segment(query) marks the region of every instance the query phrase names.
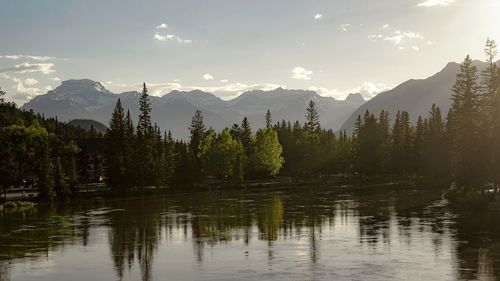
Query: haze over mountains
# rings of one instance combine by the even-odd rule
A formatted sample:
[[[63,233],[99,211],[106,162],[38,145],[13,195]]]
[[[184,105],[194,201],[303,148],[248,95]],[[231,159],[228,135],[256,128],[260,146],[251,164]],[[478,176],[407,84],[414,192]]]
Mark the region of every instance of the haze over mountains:
[[[234,123],[240,123],[244,116],[248,117],[254,129],[263,127],[265,122],[265,112],[270,108],[274,121],[287,120],[304,122],[305,107],[311,100],[315,101],[324,127],[337,130],[345,119],[365,101],[360,94],[351,94],[344,100],[336,100],[331,97],[323,97],[312,91],[298,90],[289,90],[281,88],[269,91],[252,91],[246,92],[234,99],[225,101],[212,94],[198,90],[187,92],[173,91],[161,97],[151,96],[152,110],[152,118],[163,130],[171,130],[175,137],[182,138],[188,137],[191,119],[197,108],[203,112],[206,124],[217,129],[221,129]],[[75,119],[92,119],[107,125],[118,98],[120,98],[124,107],[129,109],[135,121],[139,112],[138,98],[140,94],[136,92],[127,92],[119,94],[114,94],[103,87],[101,83],[86,79],[64,81],[61,85],[45,94],[35,97],[21,108],[45,114],[45,116],[57,116],[60,121],[69,121]]]

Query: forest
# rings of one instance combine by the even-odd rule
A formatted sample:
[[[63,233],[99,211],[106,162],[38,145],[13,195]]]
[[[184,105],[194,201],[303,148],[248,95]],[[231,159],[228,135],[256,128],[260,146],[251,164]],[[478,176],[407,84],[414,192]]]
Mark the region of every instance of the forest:
[[[418,116],[416,124],[412,124],[408,111],[399,111],[394,117],[385,111],[374,113],[368,111],[362,116],[358,116],[354,132],[350,134],[322,128],[315,103],[311,99],[305,109],[305,122],[272,119],[272,113],[268,110],[265,117],[267,127],[254,131],[246,118],[219,132],[205,125],[201,111],[195,111],[191,124],[189,140],[176,139],[170,132],[161,130],[151,119],[151,106],[146,83],[139,100],[140,114],[136,123],[118,99],[109,123],[108,130],[104,135],[92,129],[85,130],[33,112],[19,110],[16,105],[2,99],[6,92],[0,91],[0,188],[4,191],[13,188],[29,187],[38,189],[40,199],[48,201],[78,196],[79,185],[102,182],[118,193],[146,186],[177,186],[211,184],[238,184],[248,181],[265,181],[277,176],[295,178],[349,177],[366,179],[391,176],[445,182],[458,194],[465,193],[481,194],[488,190],[497,190],[500,182],[500,71],[495,62],[497,53],[496,42],[488,40],[485,47],[488,67],[480,73],[468,55],[462,63],[454,85],[450,85],[452,92],[452,106],[445,115],[433,104],[427,116]]]

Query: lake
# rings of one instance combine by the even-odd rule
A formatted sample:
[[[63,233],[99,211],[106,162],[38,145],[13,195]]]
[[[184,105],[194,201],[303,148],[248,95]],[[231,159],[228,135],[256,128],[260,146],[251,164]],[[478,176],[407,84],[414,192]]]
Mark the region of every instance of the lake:
[[[386,185],[331,185],[320,186],[254,188],[246,190],[221,190],[190,192],[179,191],[154,197],[137,197],[83,200],[67,205],[44,206],[22,213],[3,213],[0,218],[0,280],[66,281],[71,280],[498,280],[500,276],[500,214],[493,212],[456,211],[440,198],[438,191],[410,184]]]

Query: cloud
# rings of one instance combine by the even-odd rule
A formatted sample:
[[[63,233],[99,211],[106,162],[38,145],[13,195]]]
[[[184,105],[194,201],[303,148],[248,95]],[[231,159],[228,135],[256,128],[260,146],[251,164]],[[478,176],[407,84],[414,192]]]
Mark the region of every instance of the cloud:
[[[424,38],[420,33],[410,32],[402,32],[398,30],[391,35],[392,36],[387,36],[383,39],[386,41],[390,41],[394,43],[395,45],[399,45],[403,40],[410,39],[424,39]]]
[[[192,40],[188,39],[183,39],[181,38],[176,35],[171,34],[161,35],[161,34],[157,32],[154,36],[154,39],[165,42],[168,41],[175,41],[179,43],[185,43],[187,44],[192,43]]]
[[[384,24],[381,28],[382,30],[385,29],[389,28],[389,24]]]
[[[389,90],[395,87],[393,86],[395,85],[388,85],[384,83],[364,82],[362,84],[354,88],[348,90],[346,93],[359,93],[365,98],[371,99],[372,98],[378,94]]]
[[[208,74],[205,74],[202,76],[204,80],[212,80],[215,78],[213,76],[207,73]]]
[[[42,56],[24,55],[0,55],[0,59],[5,59],[16,60],[23,59],[39,61],[59,60],[66,60],[68,59],[54,57],[50,56]]]
[[[319,14],[315,14],[314,18],[315,20],[319,20],[322,19],[323,15],[318,13]]]
[[[418,4],[417,5],[417,6],[424,7],[443,6],[446,6],[456,1],[454,0],[427,0]]]
[[[39,81],[35,79],[31,78],[28,78],[24,80],[24,84],[29,85],[27,86],[31,86],[37,84]]]
[[[21,63],[23,64],[18,64],[12,67],[11,67],[0,69],[0,73],[8,72],[23,73],[30,73],[39,72],[43,74],[49,74],[54,72],[56,71],[51,68],[55,67],[53,63]]]
[[[291,70],[292,76],[293,79],[306,80],[310,80],[312,75],[313,75],[313,71],[305,69],[306,68],[301,67],[297,66],[299,67],[296,67]]]
[[[351,24],[345,23],[347,24],[342,24],[340,25],[341,29],[345,32],[352,28],[353,26]]]
[[[175,41],[179,43],[183,43],[187,44],[192,43],[192,40],[188,39],[184,39],[176,35],[172,34],[164,34],[160,31],[156,31],[153,37],[156,40],[164,42],[171,41]],[[161,23],[160,25],[156,26],[155,30],[156,29],[167,29],[168,27],[169,26],[165,23]]]
[[[404,31],[396,30],[392,32],[388,31],[389,25],[384,25],[380,30],[387,30],[387,31],[380,33],[367,35],[369,39],[377,40],[381,40],[390,42],[394,45],[400,50],[408,49],[410,48],[416,51],[420,50],[422,44],[425,44],[421,41],[425,40],[425,38],[421,33],[410,31]],[[387,26],[387,28],[384,27]]]
[[[167,29],[168,27],[169,26],[165,23],[161,23],[160,25],[156,26],[156,29]]]
[[[230,82],[226,79],[224,79],[220,80],[221,83],[225,83]]]
[[[52,80],[58,82],[62,80],[58,77],[53,77]]]
[[[345,91],[340,91],[337,89],[330,89],[323,87],[312,86],[307,89],[313,91],[317,92],[321,96],[333,97],[338,100],[342,100],[346,98],[350,94],[356,93],[360,93],[365,99],[370,99],[378,94],[389,90],[395,87],[394,86],[390,86],[383,83],[363,82],[361,85]]]

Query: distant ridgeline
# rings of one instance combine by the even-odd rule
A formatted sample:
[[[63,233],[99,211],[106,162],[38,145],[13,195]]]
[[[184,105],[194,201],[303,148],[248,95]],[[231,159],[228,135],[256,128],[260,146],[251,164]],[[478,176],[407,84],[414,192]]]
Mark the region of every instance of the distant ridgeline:
[[[267,180],[273,176],[322,178],[337,175],[354,177],[399,176],[453,182],[454,194],[477,195],[487,189],[497,189],[500,182],[500,118],[500,70],[494,62],[496,51],[495,41],[488,40],[486,45],[487,63],[480,72],[468,55],[459,68],[459,72],[449,87],[453,92],[447,118],[443,117],[439,106],[431,105],[427,116],[417,116],[413,125],[408,111],[396,111],[393,122],[388,111],[382,110],[375,115],[367,110],[355,118],[355,126],[351,134],[346,129],[337,134],[320,124],[320,114],[315,100],[309,100],[302,110],[305,122],[281,120],[274,120],[270,109],[261,115],[263,127],[253,132],[248,118],[243,117],[241,121],[218,131],[205,125],[202,111],[194,109],[189,128],[189,141],[179,140],[168,131],[162,131],[152,118],[154,111],[146,84],[138,98],[136,119],[117,99],[107,130],[104,125],[87,120],[77,120],[67,124],[29,112],[17,109],[15,105],[2,102],[0,161],[0,187],[4,189],[15,187],[37,187],[41,198],[48,200],[77,196],[81,183],[97,183],[102,180],[117,193],[140,187],[153,186],[199,184],[239,184],[246,180]]]
[[[88,119],[74,119],[70,121],[69,120],[68,124],[75,127],[81,128],[87,130],[94,130],[99,133],[104,134],[105,134],[108,128],[103,124],[94,120]]]

